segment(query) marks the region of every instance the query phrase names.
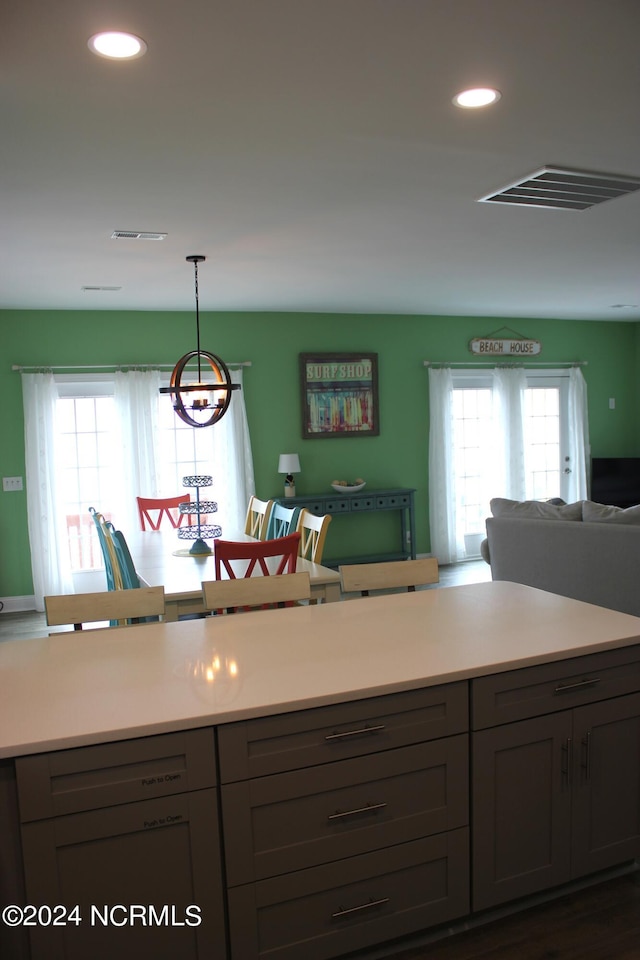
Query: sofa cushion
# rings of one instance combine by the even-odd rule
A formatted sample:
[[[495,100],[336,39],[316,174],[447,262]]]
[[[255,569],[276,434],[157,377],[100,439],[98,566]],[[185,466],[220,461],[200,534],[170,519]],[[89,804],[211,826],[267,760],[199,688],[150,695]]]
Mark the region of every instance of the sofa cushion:
[[[611,505],[607,505],[585,500],[582,505],[583,511],[583,520],[590,522],[602,522],[624,524],[640,525],[640,505],[623,508]]]
[[[563,505],[558,505],[547,502],[533,500],[529,501],[518,501],[501,498],[494,498],[489,502],[493,517],[502,517],[532,519],[552,519],[578,521],[583,519],[582,501]]]

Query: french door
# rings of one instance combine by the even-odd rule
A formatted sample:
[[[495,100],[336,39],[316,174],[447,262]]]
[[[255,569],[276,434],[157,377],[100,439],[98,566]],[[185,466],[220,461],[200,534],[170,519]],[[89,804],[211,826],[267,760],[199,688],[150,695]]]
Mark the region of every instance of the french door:
[[[480,544],[485,534],[485,519],[490,514],[489,502],[494,497],[547,500],[552,498],[571,499],[573,472],[569,427],[569,376],[560,371],[528,371],[523,376],[522,388],[498,399],[491,371],[452,371],[453,385],[451,412],[452,457],[449,496],[452,502],[458,558],[479,556]],[[505,442],[504,431],[512,431],[514,436]]]

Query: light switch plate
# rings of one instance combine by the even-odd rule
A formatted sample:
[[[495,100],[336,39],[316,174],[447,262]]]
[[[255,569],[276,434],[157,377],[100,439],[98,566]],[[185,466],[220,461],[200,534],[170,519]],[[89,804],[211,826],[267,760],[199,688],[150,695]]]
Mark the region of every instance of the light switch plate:
[[[3,492],[22,491],[23,489],[23,477],[3,477],[2,481],[3,485]]]

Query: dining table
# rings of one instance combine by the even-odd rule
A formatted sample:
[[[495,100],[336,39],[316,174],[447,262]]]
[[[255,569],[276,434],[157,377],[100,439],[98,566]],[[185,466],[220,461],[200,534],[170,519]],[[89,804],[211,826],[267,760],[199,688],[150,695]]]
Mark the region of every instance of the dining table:
[[[138,531],[127,535],[127,541],[134,565],[142,586],[165,586],[165,621],[175,621],[185,615],[202,613],[206,611],[204,604],[201,585],[204,580],[216,580],[215,554],[197,555],[190,554],[190,541],[178,539],[177,529],[153,531]],[[296,571],[309,573],[312,601],[332,602],[340,600],[340,576],[338,571],[298,556]],[[222,539],[247,542],[256,542],[254,538],[243,532],[236,531],[226,534]],[[267,567],[275,574],[279,560],[278,556],[266,560]],[[258,567],[253,575],[261,575]],[[215,541],[211,545],[215,550]],[[223,571],[224,579],[228,575]]]

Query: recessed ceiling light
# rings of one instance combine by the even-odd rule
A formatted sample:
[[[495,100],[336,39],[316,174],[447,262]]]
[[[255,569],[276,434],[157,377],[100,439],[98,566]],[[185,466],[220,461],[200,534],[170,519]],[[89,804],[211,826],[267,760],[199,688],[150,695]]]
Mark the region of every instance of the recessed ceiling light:
[[[492,104],[496,102],[500,99],[501,95],[500,91],[492,88],[471,88],[457,94],[453,99],[453,103],[458,106],[466,108],[476,108]]]
[[[88,45],[91,51],[100,56],[112,59],[132,59],[143,56],[146,52],[147,46],[144,40],[132,34],[117,32],[104,32],[93,35],[88,41]]]

